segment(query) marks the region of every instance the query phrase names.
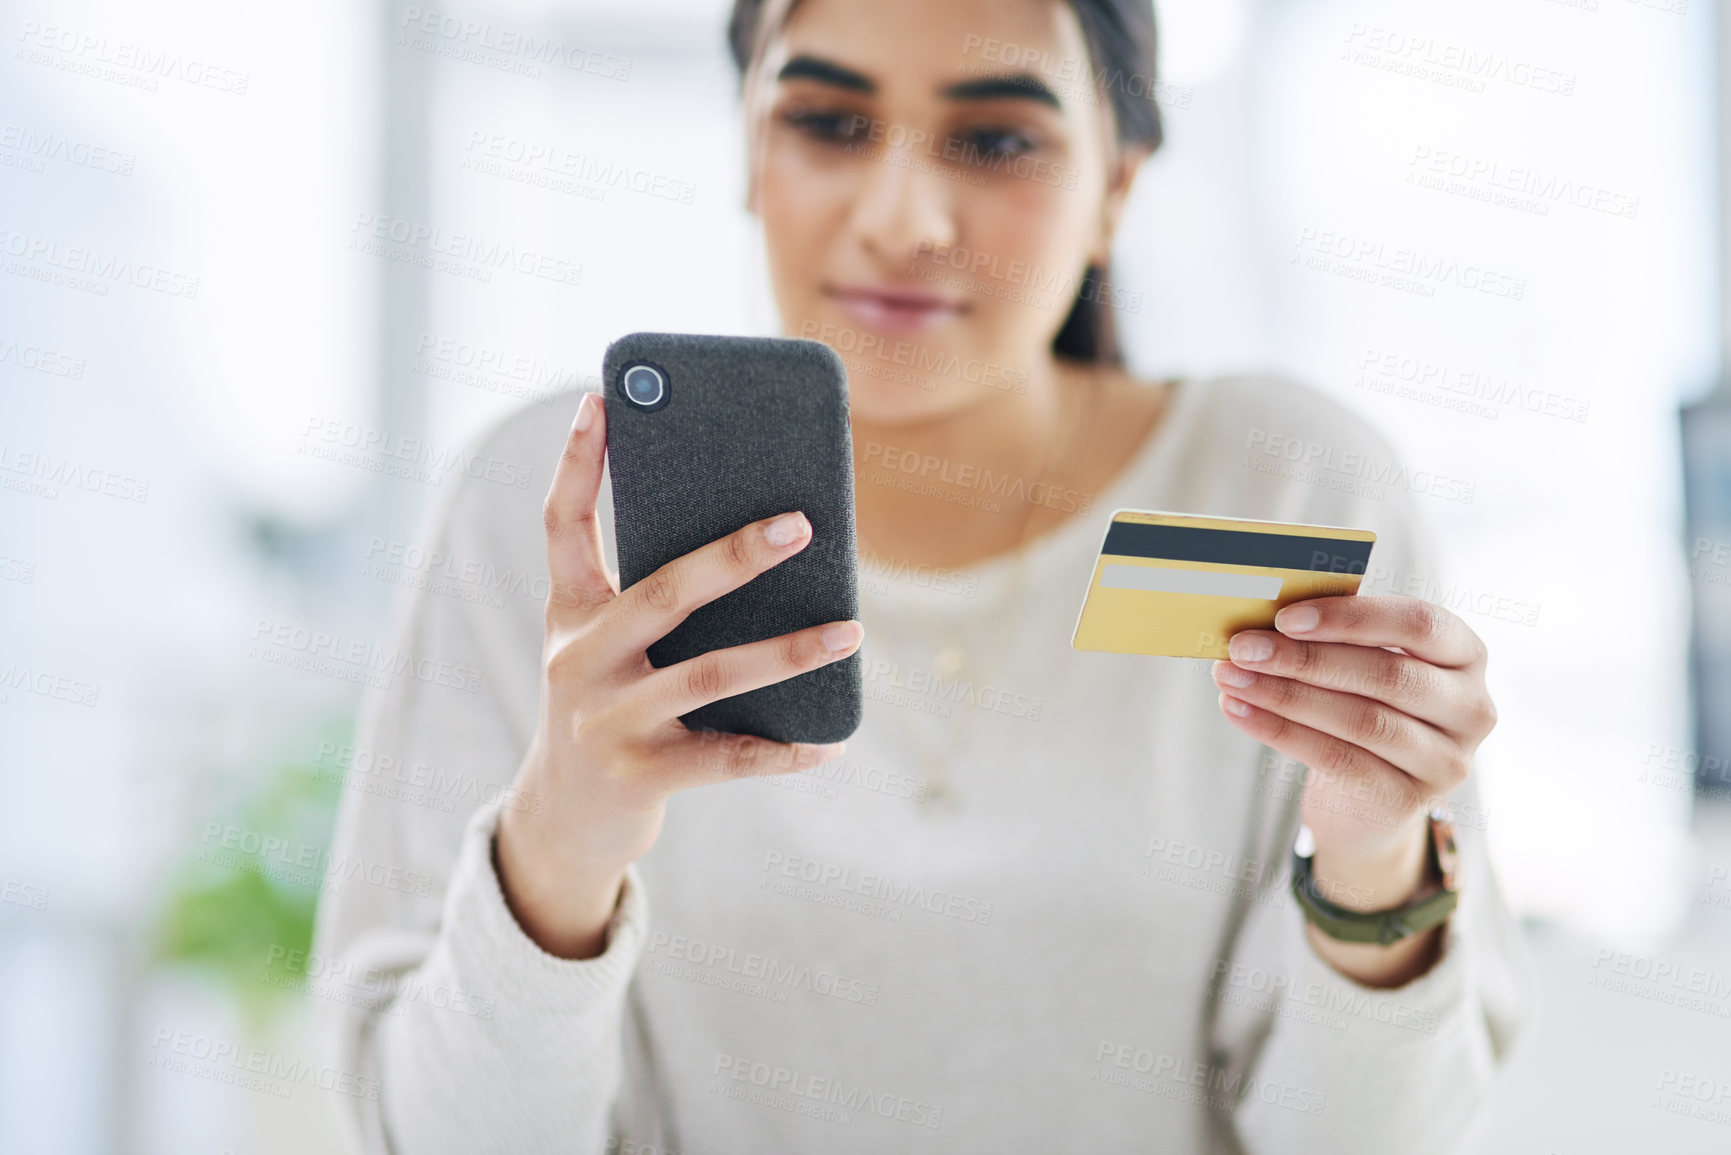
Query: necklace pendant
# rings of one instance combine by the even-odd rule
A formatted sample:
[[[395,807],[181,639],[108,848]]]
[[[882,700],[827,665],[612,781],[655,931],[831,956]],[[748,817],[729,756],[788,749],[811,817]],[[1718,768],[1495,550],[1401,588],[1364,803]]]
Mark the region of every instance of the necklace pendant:
[[[938,651],[933,660],[934,672],[940,676],[948,677],[953,676],[961,670],[966,662],[966,650],[958,643],[946,643]]]

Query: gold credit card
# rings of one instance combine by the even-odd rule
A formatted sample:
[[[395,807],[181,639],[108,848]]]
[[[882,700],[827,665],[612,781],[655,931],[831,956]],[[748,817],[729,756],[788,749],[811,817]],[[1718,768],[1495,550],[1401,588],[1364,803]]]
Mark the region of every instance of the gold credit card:
[[[1227,658],[1227,642],[1234,633],[1247,629],[1272,629],[1276,611],[1288,603],[1315,597],[1356,594],[1376,535],[1361,529],[1120,509],[1112,515],[1072,639],[1076,650],[1218,659]]]

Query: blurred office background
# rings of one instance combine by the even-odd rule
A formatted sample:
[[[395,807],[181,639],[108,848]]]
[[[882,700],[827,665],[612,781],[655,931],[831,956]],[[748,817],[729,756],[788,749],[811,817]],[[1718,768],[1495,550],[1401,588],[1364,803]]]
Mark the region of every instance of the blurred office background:
[[[314,1060],[313,1005],[289,952],[307,946],[320,855],[344,780],[343,750],[361,689],[344,663],[296,663],[286,635],[381,643],[401,583],[438,574],[410,547],[441,486],[379,472],[393,443],[455,452],[502,413],[590,379],[609,338],[636,329],[773,332],[754,226],[742,210],[742,154],[721,0],[244,5],[23,0],[6,11],[0,65],[0,1011],[0,1152],[261,1153],[333,1149],[335,1092],[302,1081],[288,1097],[198,1076],[177,1049],[264,1048],[275,1063]],[[1723,399],[1723,37],[1705,0],[1160,1],[1167,145],[1142,175],[1116,260],[1142,305],[1121,315],[1136,366],[1150,374],[1275,369],[1317,384],[1372,417],[1417,467],[1458,483],[1418,502],[1445,549],[1425,588],[1488,639],[1501,722],[1478,762],[1495,860],[1546,967],[1546,1013],[1498,1108],[1497,1152],[1725,1151],[1727,1127],[1653,1106],[1665,1072],[1731,1081],[1724,1039],[1731,998],[1731,425]],[[1631,969],[1705,970],[1705,1003],[1602,989],[1621,954]],[[536,148],[642,174],[623,185],[537,182]],[[534,254],[555,277],[439,258],[457,239]],[[1377,283],[1403,260],[1456,273]],[[326,437],[386,447],[331,461]],[[537,62],[508,47],[530,37],[560,46]]]

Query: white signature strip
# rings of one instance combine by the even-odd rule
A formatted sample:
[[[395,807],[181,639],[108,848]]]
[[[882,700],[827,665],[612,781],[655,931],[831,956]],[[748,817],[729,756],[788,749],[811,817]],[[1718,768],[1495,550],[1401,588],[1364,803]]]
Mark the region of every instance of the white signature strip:
[[[1105,588],[1132,589],[1155,592],[1266,600],[1274,600],[1279,596],[1282,585],[1281,576],[1112,564],[1106,564],[1099,584]]]

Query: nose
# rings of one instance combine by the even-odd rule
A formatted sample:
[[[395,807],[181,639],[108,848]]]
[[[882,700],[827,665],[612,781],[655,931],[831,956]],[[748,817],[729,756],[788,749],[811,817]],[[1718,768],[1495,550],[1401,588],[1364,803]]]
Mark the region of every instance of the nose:
[[[849,221],[851,229],[869,253],[885,266],[903,269],[923,253],[955,245],[957,233],[954,183],[931,158],[924,156],[919,148],[907,146],[894,149],[886,147],[875,157],[865,162],[867,168]]]

